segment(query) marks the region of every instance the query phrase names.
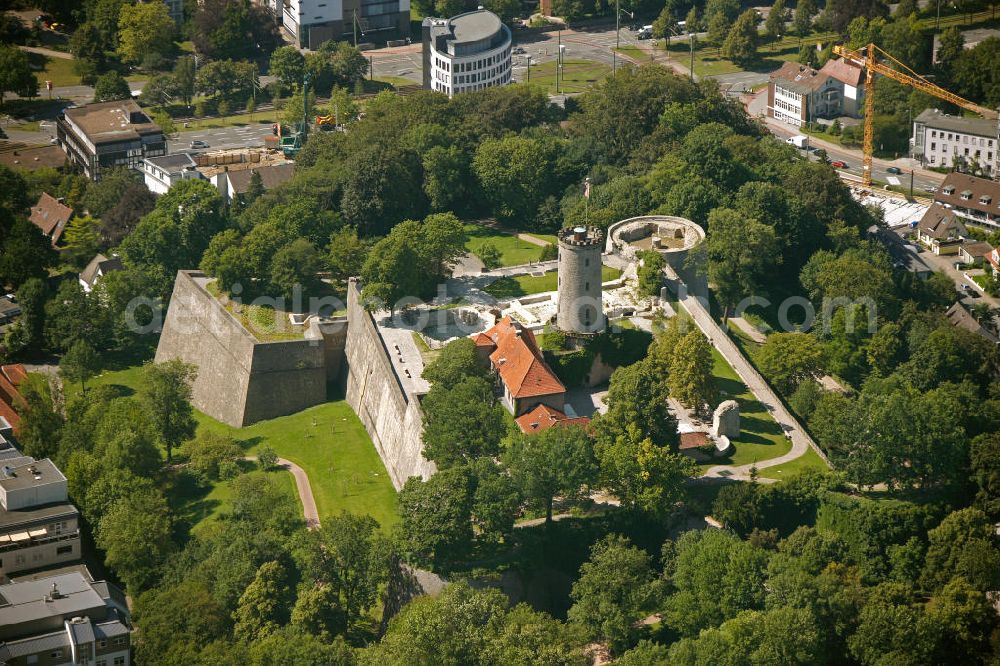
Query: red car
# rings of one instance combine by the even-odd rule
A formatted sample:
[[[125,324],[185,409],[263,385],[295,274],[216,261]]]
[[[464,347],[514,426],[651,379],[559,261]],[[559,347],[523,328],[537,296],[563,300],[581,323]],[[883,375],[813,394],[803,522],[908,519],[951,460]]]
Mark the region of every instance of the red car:
[[[835,161],[831,162],[831,164],[834,168],[845,169],[847,168],[847,164],[842,161]]]

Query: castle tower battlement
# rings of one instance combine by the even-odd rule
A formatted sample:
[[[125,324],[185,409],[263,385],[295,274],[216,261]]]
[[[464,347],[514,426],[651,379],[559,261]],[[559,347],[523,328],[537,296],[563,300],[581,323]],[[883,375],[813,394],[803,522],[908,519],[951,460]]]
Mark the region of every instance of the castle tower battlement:
[[[556,327],[567,334],[588,336],[603,332],[607,326],[602,304],[602,253],[604,246],[604,231],[594,226],[577,226],[561,229],[558,234],[558,282]]]

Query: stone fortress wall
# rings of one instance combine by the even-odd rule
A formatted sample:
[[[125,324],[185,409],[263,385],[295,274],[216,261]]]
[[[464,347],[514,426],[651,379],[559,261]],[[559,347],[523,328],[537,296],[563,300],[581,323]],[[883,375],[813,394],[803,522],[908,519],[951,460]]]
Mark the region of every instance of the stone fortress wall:
[[[393,369],[390,356],[370,314],[361,305],[358,284],[349,283],[348,317],[326,320],[310,319],[303,340],[260,342],[204,287],[211,279],[199,271],[179,271],[154,362],[180,359],[199,368],[192,392],[192,404],[201,411],[229,425],[239,427],[293,413],[327,400],[327,383],[342,381],[346,370],[347,402],[363,422],[397,490],[412,476],[428,477],[436,470],[433,464],[422,457],[422,413],[417,396],[406,393]]]
[[[353,278],[348,285],[348,332],[346,342],[347,383],[346,398],[348,403],[362,421],[376,448],[396,489],[399,490],[411,475],[427,479],[436,471],[435,465],[422,457],[422,440],[423,416],[418,397],[406,391],[393,369],[391,357],[370,313],[365,310],[361,302],[359,285]]]
[[[199,370],[192,390],[192,402],[199,410],[231,426],[242,427],[255,422],[289,414],[325,401],[327,381],[336,379],[340,364],[327,364],[326,356],[341,356],[346,336],[346,322],[333,322],[324,326],[326,334],[313,325],[302,340],[263,342],[256,339],[204,286],[210,279],[199,271],[179,271],[155,356],[157,363],[177,358],[195,365]]]

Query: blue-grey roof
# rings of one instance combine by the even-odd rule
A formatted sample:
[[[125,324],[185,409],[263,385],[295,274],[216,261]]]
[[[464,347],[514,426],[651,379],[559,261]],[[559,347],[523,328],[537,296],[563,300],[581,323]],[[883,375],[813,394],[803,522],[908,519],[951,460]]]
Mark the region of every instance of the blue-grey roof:
[[[5,661],[20,657],[59,649],[68,650],[69,646],[68,636],[64,630],[59,630],[37,636],[7,642],[0,645],[0,660]]]
[[[111,638],[119,636],[128,635],[130,631],[128,627],[122,622],[114,619],[113,621],[105,622],[94,625],[94,633],[97,639]]]
[[[196,166],[196,163],[189,153],[180,153],[170,154],[162,156],[145,158],[146,161],[166,171],[171,172],[181,171],[187,168],[192,168]]]

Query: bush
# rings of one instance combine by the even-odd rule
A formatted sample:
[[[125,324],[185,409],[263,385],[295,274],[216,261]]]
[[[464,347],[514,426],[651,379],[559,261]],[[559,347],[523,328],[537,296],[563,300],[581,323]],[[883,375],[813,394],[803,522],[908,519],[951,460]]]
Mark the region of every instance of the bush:
[[[567,388],[571,388],[582,385],[591,369],[595,356],[594,352],[587,349],[580,349],[575,351],[556,354],[549,352],[544,353],[545,358],[557,376]]]
[[[556,244],[550,244],[541,248],[540,254],[539,261],[548,261],[557,259],[558,255],[558,250]]]
[[[489,241],[485,241],[477,250],[476,255],[482,262],[486,270],[491,270],[497,268],[501,265],[501,256],[499,251],[495,244]]]
[[[808,422],[814,412],[817,402],[823,394],[823,390],[817,381],[811,379],[802,382],[788,398],[788,402],[794,412],[802,419]]]
[[[564,333],[551,325],[546,325],[540,345],[543,351],[548,351],[552,352],[561,351],[566,348],[566,337]]]
[[[278,463],[278,456],[274,450],[269,445],[264,445],[258,450],[257,457],[260,467],[265,470],[270,470],[276,467]]]
[[[190,469],[198,476],[206,481],[213,481],[222,478],[232,478],[224,476],[224,471],[229,474],[234,466],[238,474],[239,469],[236,461],[242,457],[242,450],[237,442],[230,437],[208,432],[202,432],[195,439],[188,442],[184,445],[184,451],[188,458]]]

